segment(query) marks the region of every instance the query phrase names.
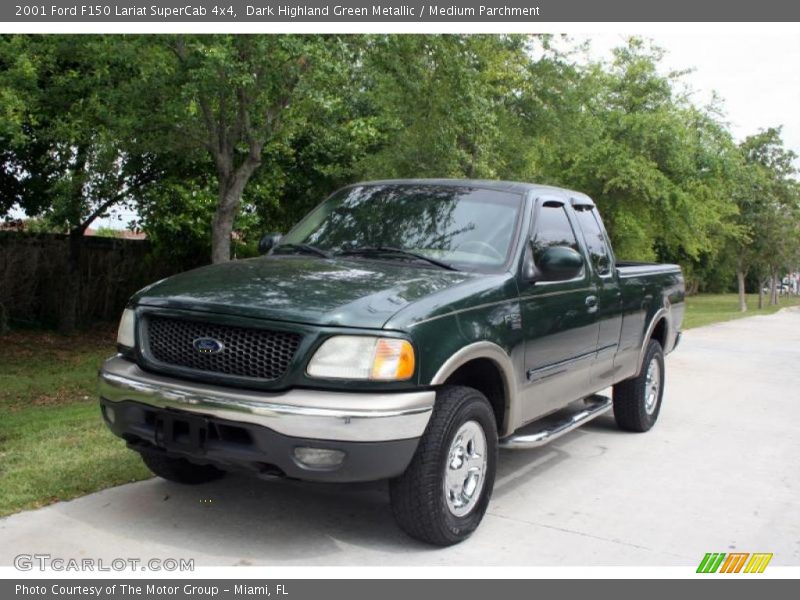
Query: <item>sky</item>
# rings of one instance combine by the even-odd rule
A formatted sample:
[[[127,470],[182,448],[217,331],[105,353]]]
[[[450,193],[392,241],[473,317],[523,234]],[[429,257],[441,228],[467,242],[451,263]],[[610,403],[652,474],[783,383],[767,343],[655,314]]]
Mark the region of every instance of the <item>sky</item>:
[[[705,34],[687,34],[665,33],[646,36],[667,52],[663,63],[667,70],[694,69],[685,80],[695,92],[692,98],[696,105],[706,105],[715,91],[723,98],[729,124],[737,141],[768,127],[783,125],[782,135],[787,146],[800,156],[800,35],[783,33],[759,34],[712,33]],[[571,37],[577,41],[589,40],[591,47],[590,56],[597,58],[611,59],[611,49],[625,43],[625,34],[598,34]]]
[[[698,33],[660,33],[646,36],[666,50],[664,70],[694,69],[684,80],[694,92],[692,98],[696,105],[706,105],[715,91],[723,99],[727,120],[737,141],[768,127],[783,125],[783,138],[787,146],[800,156],[800,35],[778,32],[767,34],[755,32],[744,35],[740,33],[710,32]],[[626,34],[601,33],[589,35],[569,35],[574,42],[590,41],[589,58],[610,60],[612,48],[624,44]],[[136,213],[123,211],[95,222],[93,227],[124,228]]]

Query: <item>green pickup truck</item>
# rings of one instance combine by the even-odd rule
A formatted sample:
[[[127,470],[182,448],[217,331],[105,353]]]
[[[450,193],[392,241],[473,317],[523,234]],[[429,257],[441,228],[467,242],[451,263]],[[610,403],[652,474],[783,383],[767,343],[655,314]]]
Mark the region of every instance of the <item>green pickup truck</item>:
[[[283,237],[273,233],[261,239],[261,257],[199,268],[152,284],[134,295],[121,317],[117,355],[105,362],[100,373],[100,401],[104,422],[159,476],[180,483],[203,483],[232,471],[324,482],[389,481],[392,510],[400,527],[413,537],[437,545],[455,544],[470,535],[481,522],[492,493],[499,450],[539,447],[610,409],[622,430],[649,431],[660,413],[665,378],[664,355],[677,347],[684,310],[684,282],[679,266],[617,262],[593,201],[582,193],[535,184],[471,180],[393,180],[358,183],[335,192]],[[613,398],[597,394],[613,385]]]

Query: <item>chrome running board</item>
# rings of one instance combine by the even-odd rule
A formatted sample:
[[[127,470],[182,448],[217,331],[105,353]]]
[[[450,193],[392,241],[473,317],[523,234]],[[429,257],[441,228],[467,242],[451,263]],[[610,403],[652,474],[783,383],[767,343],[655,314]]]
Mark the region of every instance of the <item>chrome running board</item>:
[[[523,427],[519,432],[498,441],[501,449],[527,449],[540,447],[579,427],[606,412],[612,407],[612,400],[606,396],[594,395],[584,399],[585,406],[559,420],[554,421],[550,418],[546,418],[540,422],[534,422]]]

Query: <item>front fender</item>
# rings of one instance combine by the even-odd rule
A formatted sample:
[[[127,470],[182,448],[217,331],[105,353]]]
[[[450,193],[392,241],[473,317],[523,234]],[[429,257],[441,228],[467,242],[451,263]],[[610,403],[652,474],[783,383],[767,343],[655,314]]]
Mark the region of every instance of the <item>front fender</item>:
[[[518,374],[525,371],[522,367],[524,349],[517,302],[504,302],[460,313],[451,314],[432,320],[416,324],[413,328],[412,336],[420,353],[419,384],[432,386],[441,385],[459,368],[475,359],[487,359],[497,367],[503,382],[507,418],[504,429],[516,421],[518,390],[520,385]]]

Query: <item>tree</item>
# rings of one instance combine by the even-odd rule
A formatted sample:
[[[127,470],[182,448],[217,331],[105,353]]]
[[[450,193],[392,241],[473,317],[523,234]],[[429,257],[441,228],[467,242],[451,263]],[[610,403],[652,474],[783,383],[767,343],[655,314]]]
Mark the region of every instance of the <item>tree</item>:
[[[182,36],[165,40],[175,57],[174,69],[180,104],[175,106],[178,132],[182,139],[205,149],[213,162],[217,177],[217,203],[212,223],[211,260],[216,263],[230,260],[231,234],[246,186],[263,162],[265,154],[287,144],[293,130],[293,122],[301,119],[302,111],[320,90],[313,87],[332,62],[345,60],[346,54],[339,39],[320,36],[252,36],[231,35],[227,36]]]
[[[7,36],[0,38],[0,94],[7,102],[0,132],[3,159],[0,165],[0,196],[5,212],[16,203],[31,216],[41,216],[55,229],[68,233],[67,271],[64,278],[64,297],[59,318],[59,330],[66,332],[75,329],[80,288],[79,270],[85,229],[114,206],[131,200],[136,192],[155,180],[161,170],[157,157],[151,152],[153,131],[142,124],[152,122],[153,98],[142,86],[139,57],[133,46],[121,38],[109,36]]]
[[[474,177],[496,178],[510,172],[506,166],[516,155],[512,132],[515,115],[507,109],[513,98],[513,91],[521,85],[528,60],[526,53],[529,39],[518,36],[451,35],[392,36],[387,35],[370,37],[364,59],[366,94],[382,136],[381,148],[366,157],[360,168],[365,178],[414,177]]]
[[[778,276],[798,263],[798,191],[793,154],[784,148],[779,129],[767,130],[736,145],[718,102],[696,107],[680,73],[664,71],[661,49],[634,37],[616,50],[610,63],[580,61],[551,36],[468,35],[368,36],[169,36],[0,36],[0,211],[17,204],[40,222],[69,234],[70,247],[61,326],[66,331],[75,325],[80,283],[77,275],[84,229],[117,204],[137,203],[141,227],[158,248],[179,255],[180,264],[200,264],[210,255],[214,263],[253,253],[258,233],[286,229],[331,191],[354,180],[396,177],[467,177],[512,179],[554,184],[586,192],[597,201],[619,257],[681,263],[689,292],[730,287],[736,278],[744,309],[746,284],[771,285],[775,302]]]
[[[741,311],[747,311],[745,299],[745,284],[748,274],[752,272],[756,275],[759,294],[759,307],[763,304],[762,291],[766,283],[770,284],[770,304],[777,304],[777,286],[781,269],[791,267],[792,260],[796,259],[798,243],[796,220],[800,206],[797,183],[794,179],[796,154],[784,147],[779,128],[769,128],[746,138],[740,145],[742,160],[742,174],[735,199],[739,207],[740,224],[745,233],[736,244],[737,266],[737,284]]]
[[[619,258],[679,262],[687,268],[690,288],[700,286],[693,282],[692,266],[710,262],[721,250],[721,240],[735,231],[733,220],[736,210],[723,184],[731,170],[730,156],[737,152],[729,134],[710,108],[693,106],[680,88],[683,72],[661,72],[662,50],[634,37],[615,51],[611,64],[591,63],[583,67],[560,60],[550,62],[559,75],[545,79],[542,86],[532,86],[525,101],[535,110],[544,105],[556,121],[542,133],[536,133],[540,119],[531,119],[528,126],[536,149],[536,166],[531,178],[583,191],[596,200]],[[535,73],[548,73],[539,66]]]

